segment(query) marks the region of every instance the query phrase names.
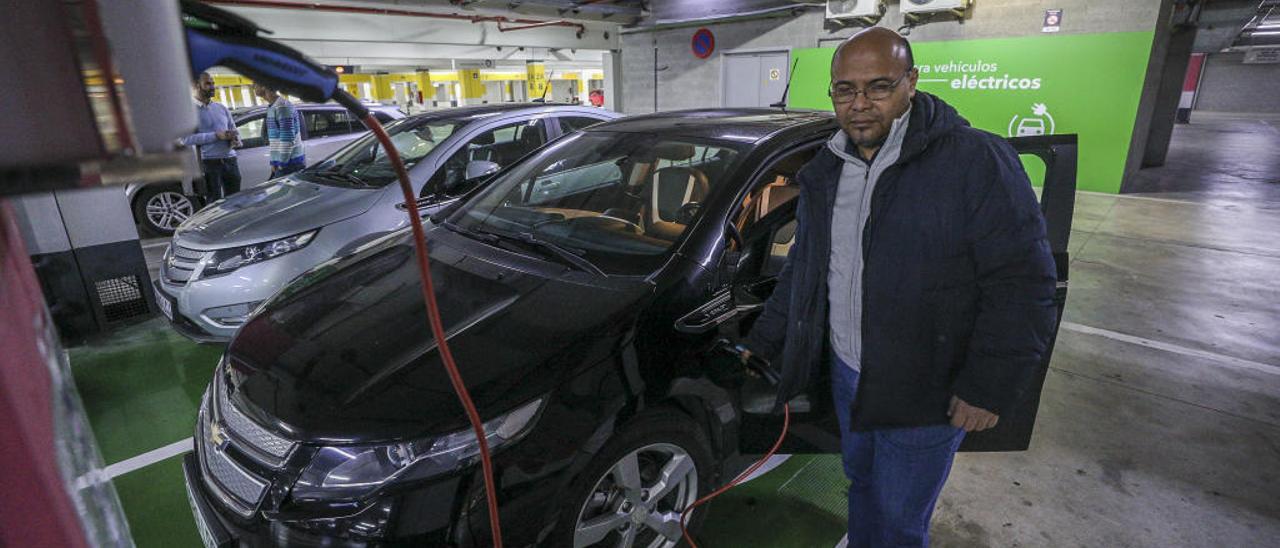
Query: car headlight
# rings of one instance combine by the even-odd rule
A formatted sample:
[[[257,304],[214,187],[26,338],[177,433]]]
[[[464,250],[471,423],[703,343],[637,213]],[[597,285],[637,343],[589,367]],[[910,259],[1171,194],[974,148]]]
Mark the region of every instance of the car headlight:
[[[439,437],[411,442],[377,446],[321,447],[294,486],[293,497],[306,500],[358,499],[393,481],[408,481],[433,477],[462,468],[472,463],[479,455],[479,445],[472,429],[468,428]],[[486,438],[491,451],[517,440],[526,433],[542,406],[544,399],[539,398],[510,412],[484,423]]]
[[[245,266],[273,258],[303,248],[313,240],[320,229],[316,229],[304,233],[272,241],[216,251],[204,269],[203,274],[208,276],[224,274]]]

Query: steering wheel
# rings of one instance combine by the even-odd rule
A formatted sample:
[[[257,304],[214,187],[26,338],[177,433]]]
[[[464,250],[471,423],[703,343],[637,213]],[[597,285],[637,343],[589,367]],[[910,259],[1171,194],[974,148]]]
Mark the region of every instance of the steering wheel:
[[[684,225],[688,225],[692,223],[701,208],[700,202],[689,202],[680,207],[677,211],[675,216],[677,222]]]

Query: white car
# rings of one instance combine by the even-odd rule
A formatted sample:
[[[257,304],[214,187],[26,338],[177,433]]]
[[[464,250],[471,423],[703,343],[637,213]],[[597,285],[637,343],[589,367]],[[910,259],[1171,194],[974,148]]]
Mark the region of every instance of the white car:
[[[126,185],[126,193],[133,212],[134,219],[144,233],[156,236],[169,236],[185,220],[203,205],[193,190],[191,181],[152,185],[132,184]],[[345,108],[335,104],[313,104],[304,103],[296,105],[303,122],[302,135],[305,145],[306,158],[312,163],[326,158],[339,148],[367,131],[361,122],[350,117]],[[266,106],[235,109],[232,113],[243,144],[237,151],[238,166],[241,174],[241,188],[246,189],[267,181],[270,174],[269,150],[265,130]],[[370,110],[380,122],[384,124],[404,116],[395,106],[371,105]]]

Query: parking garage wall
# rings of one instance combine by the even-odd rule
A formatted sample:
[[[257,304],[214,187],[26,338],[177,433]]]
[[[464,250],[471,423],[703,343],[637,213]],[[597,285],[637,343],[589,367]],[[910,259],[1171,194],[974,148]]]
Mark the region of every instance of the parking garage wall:
[[[1096,81],[1124,81],[1122,97],[1101,96],[1103,104],[1121,103],[1125,106],[1110,115],[1120,124],[1108,130],[1108,139],[1092,144],[1107,156],[1090,177],[1082,176],[1081,188],[1117,193],[1124,178],[1139,166],[1151,126],[1168,35],[1157,22],[1168,18],[1173,0],[1126,0],[1122,2],[1091,0],[984,0],[975,4],[964,22],[943,19],[909,28],[908,37],[916,44],[931,44],[919,50],[947,51],[943,43],[963,41],[974,50],[997,51],[996,56],[1028,46],[1041,53],[1022,54],[1018,64],[1053,74],[1058,65],[1073,65],[1072,70],[1056,71],[1058,81],[1067,78],[1082,92],[1097,93]],[[793,60],[816,48],[831,48],[863,27],[841,27],[825,19],[824,9],[796,9],[777,12],[772,17],[683,24],[624,32],[622,39],[624,112],[631,114],[667,110],[721,106],[724,96],[723,67],[725,54],[788,50]],[[714,32],[716,52],[705,60],[691,53],[691,36],[702,26]],[[792,87],[793,99],[798,87],[815,85],[810,79],[825,79],[826,67],[801,66]],[[905,22],[897,1],[891,1],[879,26],[901,30]],[[1043,31],[1047,9],[1064,10],[1059,32],[1051,33]],[[1123,48],[1126,58],[1137,56],[1136,62],[1113,63],[1105,48]],[[1111,45],[1093,48],[1092,58],[1078,57],[1071,44],[1097,45],[1100,41]],[[1038,36],[1073,37],[1061,46],[1040,43]],[[825,101],[798,102],[799,107],[830,108]],[[1004,125],[987,127],[983,128],[1005,134]],[[1082,133],[1082,143],[1088,147],[1091,137]],[[775,100],[761,96],[761,105]],[[1100,67],[1095,71],[1084,65],[1093,63]],[[1030,39],[1008,42],[998,39]],[[1034,105],[1016,105],[1025,110]],[[1070,90],[1057,90],[1070,96]]]
[[[1207,56],[1195,104],[1195,111],[1257,114],[1261,113],[1280,114],[1280,101],[1276,100],[1275,90],[1280,89],[1280,64],[1244,64],[1244,52],[1214,53]]]
[[[721,64],[725,52],[761,50],[786,50],[834,45],[862,27],[839,28],[827,22],[823,9],[800,9],[798,16],[787,10],[780,16],[742,21],[694,23],[656,30],[625,31],[622,37],[623,111],[629,114],[655,112],[654,91],[655,47],[657,51],[657,110],[715,107],[721,104]],[[1041,35],[1045,9],[1064,9],[1061,35],[1154,30],[1161,0],[1125,0],[1121,2],[1090,0],[984,0],[975,4],[971,15],[965,22],[947,21],[920,25],[910,31],[909,38],[914,42],[1016,37]],[[691,51],[692,34],[700,27],[710,28],[715,36],[715,51],[708,59],[698,59]],[[879,25],[896,29],[905,23],[896,1],[892,1]],[[669,14],[665,18],[678,18],[678,14]]]

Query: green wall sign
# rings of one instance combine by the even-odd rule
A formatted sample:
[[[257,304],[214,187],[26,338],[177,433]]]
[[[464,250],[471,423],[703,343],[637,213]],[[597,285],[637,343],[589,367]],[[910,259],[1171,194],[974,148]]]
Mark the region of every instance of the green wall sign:
[[[1074,35],[1033,36],[1016,38],[913,43],[916,64],[920,72],[918,89],[935,94],[957,108],[974,126],[1004,136],[1076,133],[1081,141],[1078,189],[1114,193],[1119,192],[1141,94],[1154,32],[1135,32]],[[835,48],[812,48],[792,51],[797,64],[788,103],[793,107],[832,110],[827,90],[830,80],[830,62]],[[1036,160],[1026,164],[1033,181],[1041,181],[1044,167]]]

